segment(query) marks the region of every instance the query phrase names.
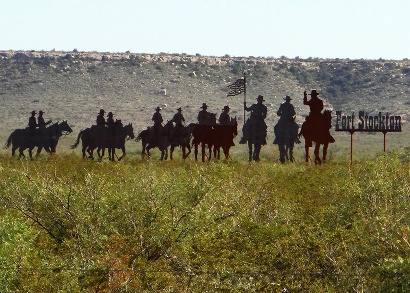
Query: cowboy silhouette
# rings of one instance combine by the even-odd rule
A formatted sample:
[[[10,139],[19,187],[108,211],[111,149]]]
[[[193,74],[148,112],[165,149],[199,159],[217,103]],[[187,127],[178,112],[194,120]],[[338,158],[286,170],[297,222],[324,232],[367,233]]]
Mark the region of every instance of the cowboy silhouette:
[[[312,89],[310,94],[311,98],[310,100],[307,100],[307,94],[305,90],[304,93],[304,97],[303,101],[304,105],[308,105],[310,108],[310,116],[313,117],[321,115],[321,111],[323,110],[324,106],[323,102],[319,97],[318,98],[319,94],[316,89]]]
[[[32,110],[31,115],[29,118],[28,126],[30,130],[30,133],[33,134],[34,134],[34,132],[38,126],[37,122],[35,117],[36,113],[37,112],[33,111]]]
[[[38,128],[43,130],[47,127],[45,126],[49,124],[53,121],[49,120],[46,123],[43,116],[44,113],[41,109],[39,112],[39,115],[37,119],[38,123]]]
[[[203,125],[209,124],[208,123],[208,118],[210,113],[208,112],[207,111],[208,105],[207,107],[206,103],[203,103],[201,107],[203,109],[199,111],[197,119],[198,119],[198,124]]]
[[[172,117],[171,122],[173,122],[177,125],[175,126],[183,126],[183,123],[185,123],[185,119],[182,113],[182,109],[180,106],[177,110],[178,112],[174,114],[173,119]]]
[[[100,126],[105,126],[106,122],[104,117],[105,111],[102,109],[100,109],[99,113],[96,119],[96,124]]]
[[[219,119],[218,120],[221,125],[226,125],[230,124],[230,117],[229,112],[230,108],[227,104],[225,107],[224,105],[223,111],[220,115]]]
[[[246,106],[246,102],[244,102],[244,110],[251,111],[251,115],[249,119],[245,123],[242,130],[243,132],[243,136],[239,143],[243,144],[250,139],[249,134],[250,136],[250,129],[253,128],[264,128],[259,130],[264,131],[265,135],[262,143],[260,144],[266,145],[266,132],[267,126],[264,120],[267,114],[267,107],[262,103],[265,101],[263,96],[259,95],[257,98],[257,103],[252,105],[249,107]]]
[[[163,119],[161,113],[160,114],[161,109],[162,108],[158,107],[155,109],[156,111],[153,115],[151,120],[154,121],[154,127],[153,125],[154,130],[154,134],[159,134],[162,125]]]
[[[277,115],[281,117],[281,119],[284,119],[289,121],[293,119],[296,114],[294,107],[290,102],[292,100],[290,96],[288,96],[288,95],[284,98],[285,102],[281,104],[277,112]]]

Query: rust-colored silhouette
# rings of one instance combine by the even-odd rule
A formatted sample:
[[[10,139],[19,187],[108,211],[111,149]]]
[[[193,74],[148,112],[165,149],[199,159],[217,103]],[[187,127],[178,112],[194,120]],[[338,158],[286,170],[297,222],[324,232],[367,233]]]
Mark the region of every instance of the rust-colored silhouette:
[[[241,145],[242,144],[248,143],[249,161],[260,161],[260,152],[262,145],[266,145],[267,126],[264,120],[267,114],[267,107],[262,103],[265,101],[262,95],[259,95],[257,99],[257,103],[252,105],[249,107],[246,106],[246,102],[244,102],[244,111],[251,111],[251,116],[245,123],[242,130],[243,136],[240,141]]]
[[[323,114],[321,112],[323,109],[323,101],[318,98],[319,94],[314,88],[311,92],[311,99],[307,101],[307,94],[305,90],[304,94],[304,98],[303,100],[305,105],[309,105],[310,109],[310,114],[306,117],[306,121],[302,125],[299,137],[302,136],[305,138],[305,161],[308,162],[310,158],[309,149],[313,145],[312,142],[315,142],[315,148],[314,152],[315,158],[315,164],[320,164],[326,160],[328,145],[329,143],[333,143],[335,140],[330,134],[332,118],[330,110],[325,110]],[[320,148],[320,145],[323,145],[323,155],[321,160],[319,152]]]
[[[211,159],[212,155],[212,149],[214,149],[214,157],[220,159],[220,148],[222,148],[226,159],[230,158],[230,148],[235,145],[233,141],[234,138],[237,134],[237,122],[236,118],[230,120],[230,124],[226,125],[215,124],[211,125],[205,125],[195,124],[193,131],[193,138],[192,143],[195,147],[195,160],[198,160],[199,146],[201,144],[201,157],[203,163],[206,158]],[[206,153],[206,147],[208,150],[208,156]]]
[[[282,164],[288,161],[294,162],[293,149],[295,143],[300,143],[298,136],[298,132],[299,126],[295,121],[295,117],[296,113],[293,106],[290,102],[292,100],[290,96],[285,96],[285,102],[281,104],[276,114],[281,117],[274,127],[274,131],[275,137],[273,144],[277,144],[279,149],[280,159],[279,159]]]

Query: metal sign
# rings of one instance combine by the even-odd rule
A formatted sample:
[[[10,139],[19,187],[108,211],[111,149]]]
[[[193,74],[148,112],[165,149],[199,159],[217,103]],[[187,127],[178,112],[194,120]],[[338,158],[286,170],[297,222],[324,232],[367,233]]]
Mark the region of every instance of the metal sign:
[[[356,117],[354,112],[350,115],[343,115],[342,111],[336,111],[336,120],[335,131],[342,131],[349,132],[351,137],[350,146],[350,161],[352,164],[353,156],[353,134],[356,132],[380,132],[384,134],[383,141],[384,145],[383,150],[385,153],[386,149],[386,134],[389,132],[401,132],[401,116],[397,115],[392,115],[386,112],[385,114],[379,112],[378,114],[372,115],[367,112],[363,111],[359,111],[358,117]]]

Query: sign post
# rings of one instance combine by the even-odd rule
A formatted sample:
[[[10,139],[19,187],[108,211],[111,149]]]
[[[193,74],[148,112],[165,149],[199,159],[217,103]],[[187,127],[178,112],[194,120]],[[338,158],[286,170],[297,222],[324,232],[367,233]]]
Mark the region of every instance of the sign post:
[[[355,116],[354,112],[350,115],[343,115],[341,111],[336,111],[336,122],[335,131],[344,131],[350,133],[350,165],[353,161],[353,134],[356,132],[379,132],[383,133],[383,151],[386,152],[386,134],[389,132],[401,132],[401,116],[395,115],[390,115],[387,112],[384,116],[381,111],[375,115],[370,115],[364,111],[359,111],[358,124],[355,123]]]

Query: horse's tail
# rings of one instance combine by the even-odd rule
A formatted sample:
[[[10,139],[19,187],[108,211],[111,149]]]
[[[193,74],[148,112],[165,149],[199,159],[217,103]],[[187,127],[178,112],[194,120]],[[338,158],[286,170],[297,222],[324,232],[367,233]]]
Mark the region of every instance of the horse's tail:
[[[80,139],[83,134],[84,130],[82,130],[78,135],[78,136],[74,144],[70,146],[71,149],[75,149],[78,145],[80,141]]]
[[[6,149],[12,144],[14,132],[12,132],[7,140],[6,144],[4,146],[5,150]]]

